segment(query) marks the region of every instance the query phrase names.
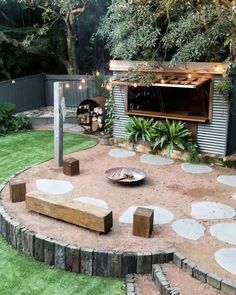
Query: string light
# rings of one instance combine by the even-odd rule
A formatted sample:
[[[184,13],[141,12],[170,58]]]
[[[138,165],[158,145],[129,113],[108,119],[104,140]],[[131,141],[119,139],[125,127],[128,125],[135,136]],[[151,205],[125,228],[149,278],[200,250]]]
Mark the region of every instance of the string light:
[[[96,71],[96,76],[98,77],[100,75],[99,71]]]
[[[191,79],[192,77],[192,75],[190,74],[188,74],[188,78]]]
[[[65,86],[65,88],[69,88],[70,87],[69,83],[66,83]]]
[[[165,82],[165,81],[162,77],[161,82],[163,85]]]
[[[83,78],[81,81],[81,83],[85,84],[83,83],[85,83],[85,79]]]
[[[109,84],[107,84],[106,87],[107,90],[110,90],[111,88]]]
[[[79,90],[82,90],[83,86],[82,88],[82,85],[80,85],[78,86]]]
[[[137,83],[134,83],[133,86],[134,87],[136,88],[138,86]]]

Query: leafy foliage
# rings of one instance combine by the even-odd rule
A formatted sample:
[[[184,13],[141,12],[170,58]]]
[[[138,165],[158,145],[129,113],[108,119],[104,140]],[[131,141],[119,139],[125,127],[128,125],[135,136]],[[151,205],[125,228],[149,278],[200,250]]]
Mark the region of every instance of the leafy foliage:
[[[199,148],[197,144],[197,143],[192,140],[189,140],[187,144],[188,157],[187,160],[190,164],[191,163],[195,164],[199,162]]]
[[[113,133],[113,125],[115,117],[114,110],[114,100],[113,87],[112,89],[109,93],[106,99],[105,108],[106,115],[105,119],[104,130],[104,134],[107,135],[111,136]]]
[[[149,119],[141,117],[137,117],[133,116],[135,117],[131,117],[129,121],[126,126],[126,130],[128,139],[130,142],[134,142],[134,143],[138,141],[138,139],[142,139],[143,141],[150,142],[152,138],[152,133],[155,125],[154,120],[155,119]]]
[[[8,133],[22,131],[31,129],[31,125],[27,117],[23,115],[15,115],[14,117],[13,113],[15,109],[15,105],[8,103],[3,103],[5,104],[0,104],[0,136],[4,135]]]
[[[111,5],[99,31],[107,40],[107,45],[110,50],[113,57],[123,59],[153,59],[157,60],[160,56],[164,59],[171,60],[172,64],[179,62],[196,61],[217,61],[224,60],[230,55],[229,44],[235,42],[236,23],[235,13],[230,1],[228,6],[224,6],[225,2],[210,0],[211,1],[201,0],[197,1],[193,0],[188,1],[180,0],[163,0],[157,1],[151,0],[139,0],[135,1],[117,0],[113,0]]]
[[[186,128],[184,123],[180,121],[173,121],[171,122],[168,120],[165,121],[161,121],[156,124],[154,129],[152,133],[152,137],[153,141],[152,146],[153,151],[161,150],[164,147],[168,148],[167,149],[167,154],[170,155],[175,147],[182,150],[185,150],[187,142],[187,141],[190,137],[190,133]]]

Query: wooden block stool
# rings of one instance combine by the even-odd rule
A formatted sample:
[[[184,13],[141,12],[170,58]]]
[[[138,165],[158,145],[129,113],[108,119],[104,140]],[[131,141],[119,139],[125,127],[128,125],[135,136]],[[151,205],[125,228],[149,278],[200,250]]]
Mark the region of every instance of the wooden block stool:
[[[25,201],[26,189],[26,183],[22,180],[18,179],[14,179],[9,182],[10,195],[10,199],[12,203],[20,202]]]
[[[153,230],[153,226],[154,210],[152,209],[140,207],[138,207],[134,213],[133,218],[133,235],[136,236],[142,237],[149,238]]]
[[[63,161],[63,173],[66,175],[70,176],[79,175],[80,173],[80,171],[79,160],[71,157],[72,158],[68,158]]]

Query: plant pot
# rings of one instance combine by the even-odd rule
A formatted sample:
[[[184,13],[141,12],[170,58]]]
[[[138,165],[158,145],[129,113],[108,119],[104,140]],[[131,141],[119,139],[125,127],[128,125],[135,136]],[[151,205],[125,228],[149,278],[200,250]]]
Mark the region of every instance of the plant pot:
[[[102,135],[101,134],[100,139],[99,141],[101,145],[110,145],[110,139],[109,141],[110,137],[109,135]]]

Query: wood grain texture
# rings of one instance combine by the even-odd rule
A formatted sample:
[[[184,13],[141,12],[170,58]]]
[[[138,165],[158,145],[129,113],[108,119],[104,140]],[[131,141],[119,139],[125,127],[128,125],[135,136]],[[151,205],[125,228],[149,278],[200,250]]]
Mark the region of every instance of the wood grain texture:
[[[25,201],[26,188],[26,184],[25,181],[13,179],[14,180],[11,180],[9,184],[10,194],[10,199],[12,203],[20,202]]]
[[[133,216],[133,235],[136,236],[147,238],[149,238],[152,232],[153,228],[153,221],[154,211],[155,210],[146,208],[138,207],[135,212]]]
[[[98,232],[105,233],[109,232],[112,226],[112,212],[108,209],[103,208],[92,205],[85,204],[80,202],[66,201],[61,200],[61,197],[59,198],[34,191],[26,194],[26,208],[29,210],[58,219],[86,228],[93,230]]]

